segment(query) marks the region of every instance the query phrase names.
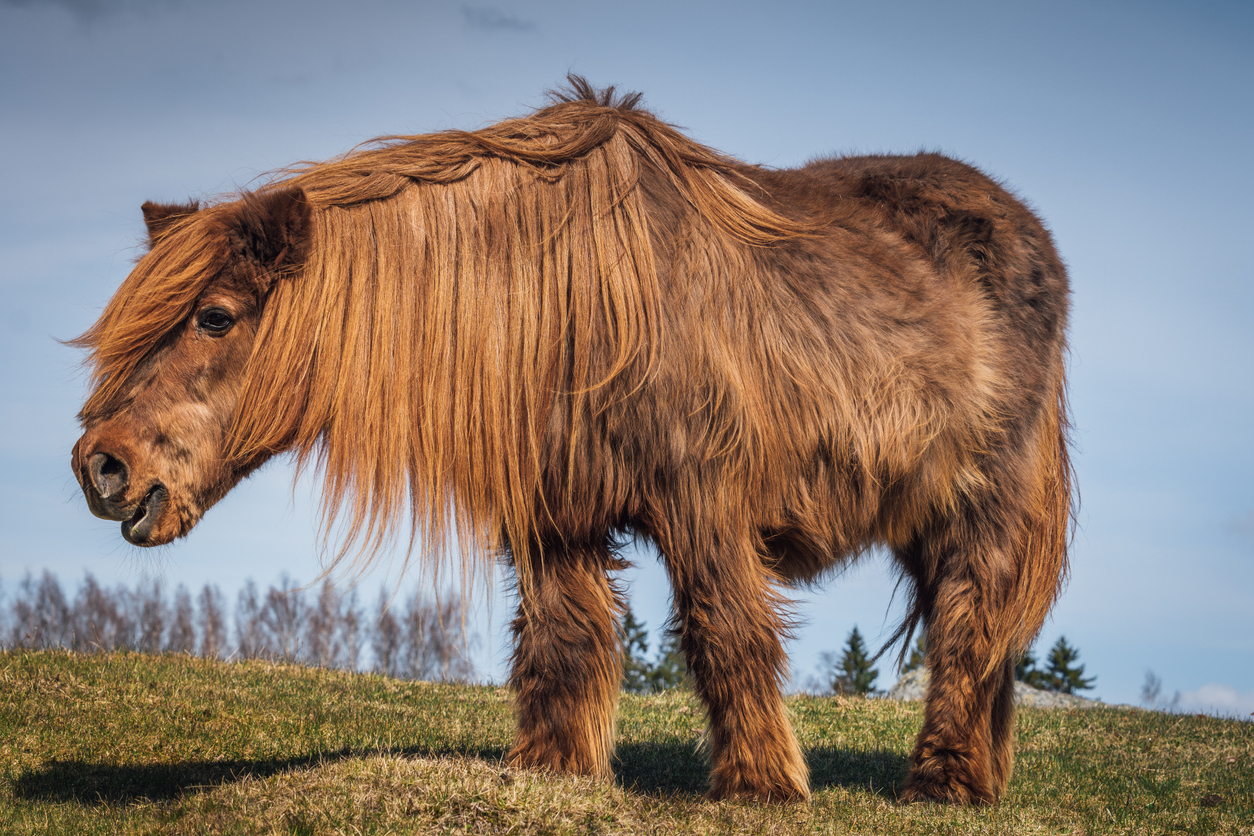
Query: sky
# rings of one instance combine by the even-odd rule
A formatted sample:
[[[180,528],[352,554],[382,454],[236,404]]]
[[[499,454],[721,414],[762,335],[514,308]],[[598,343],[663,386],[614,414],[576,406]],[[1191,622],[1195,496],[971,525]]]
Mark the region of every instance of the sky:
[[[265,587],[285,573],[308,582],[320,571],[316,488],[280,459],[234,490],[184,541],[152,551],[123,542],[117,525],[91,517],[68,467],[86,384],[80,352],[63,344],[93,322],[142,249],[142,201],[179,201],[233,191],[293,161],[327,159],[375,136],[478,127],[537,108],[569,72],[644,94],[648,107],[696,139],[748,162],[787,168],[824,154],[941,151],[976,164],[1024,197],[1052,229],[1073,281],[1070,376],[1080,506],[1069,583],[1037,645],[1038,657],[1064,634],[1108,703],[1136,703],[1148,669],[1186,709],[1249,717],[1254,708],[1254,269],[1250,251],[1254,182],[1254,5],[1244,2],[857,2],[686,3],[668,0],[487,3],[235,0],[0,0],[0,591],[10,600],[22,575],[50,570],[72,588],[90,571],[101,583],[218,584],[230,597],[250,577]],[[819,589],[796,592],[797,636],[788,644],[796,686],[815,673],[822,651],[839,651],[853,625],[876,644],[890,636],[903,605],[886,557],[873,553]],[[473,591],[478,667],[485,678],[503,682],[508,670],[509,594],[483,587]],[[655,632],[667,617],[669,591],[653,550],[642,543],[626,576],[636,614]],[[394,563],[366,580],[367,599],[399,575]],[[892,684],[891,664],[882,662],[879,685]]]

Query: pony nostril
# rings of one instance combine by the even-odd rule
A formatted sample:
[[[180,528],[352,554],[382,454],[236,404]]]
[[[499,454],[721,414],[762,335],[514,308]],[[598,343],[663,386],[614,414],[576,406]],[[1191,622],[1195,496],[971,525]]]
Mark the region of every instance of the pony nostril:
[[[122,461],[107,453],[102,452],[93,456],[89,465],[91,480],[102,499],[107,499],[117,494],[124,492],[128,483],[128,472],[126,466]]]

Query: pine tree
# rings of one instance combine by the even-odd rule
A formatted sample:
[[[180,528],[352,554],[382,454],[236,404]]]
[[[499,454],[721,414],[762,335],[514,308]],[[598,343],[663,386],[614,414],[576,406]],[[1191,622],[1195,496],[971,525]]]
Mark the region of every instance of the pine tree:
[[[657,652],[656,660],[651,663],[647,660],[648,638],[644,623],[638,621],[628,605],[625,610],[622,624],[623,644],[623,689],[631,693],[647,694],[682,686],[686,676],[686,666],[676,638],[673,634],[666,633]]]
[[[1046,671],[1039,670],[1037,661],[1031,650],[1027,650],[1019,659],[1016,665],[1014,676],[1015,680],[1023,682],[1031,687],[1039,689],[1053,690],[1052,683]]]
[[[866,695],[874,692],[874,684],[879,672],[872,667],[863,638],[855,625],[850,634],[845,649],[838,663],[834,663],[834,655],[826,652],[821,657],[825,666],[829,667],[827,689],[830,693],[845,695]]]
[[[920,631],[914,646],[911,650],[907,659],[904,665],[901,669],[901,673],[908,673],[925,666],[926,662],[926,631]]]
[[[651,666],[648,676],[650,690],[655,692],[678,687],[684,684],[686,677],[686,664],[678,643],[678,639],[675,634],[667,632],[659,648],[656,662]]]
[[[623,668],[624,672],[623,689],[631,693],[641,694],[648,693],[653,689],[649,680],[650,668],[645,656],[648,650],[647,634],[644,624],[638,621],[629,605],[625,609],[622,626],[623,640]]]
[[[1074,666],[1079,654],[1078,650],[1068,645],[1064,636],[1060,636],[1058,641],[1051,650],[1048,657],[1048,667],[1045,673],[1049,681],[1048,689],[1072,695],[1078,690],[1087,690],[1092,688],[1096,677],[1083,677],[1085,665]]]

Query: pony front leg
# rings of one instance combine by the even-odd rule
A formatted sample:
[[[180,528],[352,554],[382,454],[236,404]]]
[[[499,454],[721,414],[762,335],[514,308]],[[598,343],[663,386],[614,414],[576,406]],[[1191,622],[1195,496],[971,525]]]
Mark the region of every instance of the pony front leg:
[[[708,739],[712,761],[710,798],[748,798],[769,801],[803,800],[809,798],[808,771],[782,699],[779,685],[786,674],[787,660],[780,641],[787,627],[779,612],[782,604],[753,548],[747,545],[721,553],[663,550],[672,582],[681,647],[698,695],[708,711]]]
[[[580,549],[567,545],[543,551],[533,549],[530,567],[518,567],[520,603],[512,628],[515,640],[510,683],[515,693],[517,718],[516,742],[508,757],[510,765],[610,778],[614,720],[622,676],[621,644],[617,627],[622,608],[607,573],[623,566],[604,543]]]

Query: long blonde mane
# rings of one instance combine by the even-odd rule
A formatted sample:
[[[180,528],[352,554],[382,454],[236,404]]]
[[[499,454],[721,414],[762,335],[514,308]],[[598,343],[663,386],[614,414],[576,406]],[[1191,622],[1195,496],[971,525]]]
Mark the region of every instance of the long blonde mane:
[[[310,255],[300,274],[276,283],[267,300],[225,454],[241,462],[293,450],[302,468],[312,463],[323,472],[325,524],[346,523],[333,566],[354,550],[368,559],[410,522],[409,547],[445,548],[455,534],[464,556],[496,552],[505,539],[525,551],[537,535],[537,510],[551,507],[542,485],[542,470],[550,465],[544,439],[559,399],[567,399],[566,449],[573,450],[584,432],[590,394],[613,382],[623,397],[646,382],[658,347],[660,298],[650,215],[641,179],[647,167],[732,245],[762,246],[811,231],[806,221],[789,219],[762,204],[739,164],[690,140],[637,106],[638,96],[615,99],[572,78],[572,92],[535,114],[474,131],[387,138],[341,159],[295,167],[262,189],[302,188],[314,210]],[[96,383],[116,383],[137,367],[136,348],[185,316],[210,271],[203,262],[214,247],[213,222],[184,221],[158,242],[82,342],[94,349]],[[129,329],[123,296],[149,300],[142,336]],[[234,205],[225,202],[196,214],[211,218]]]

